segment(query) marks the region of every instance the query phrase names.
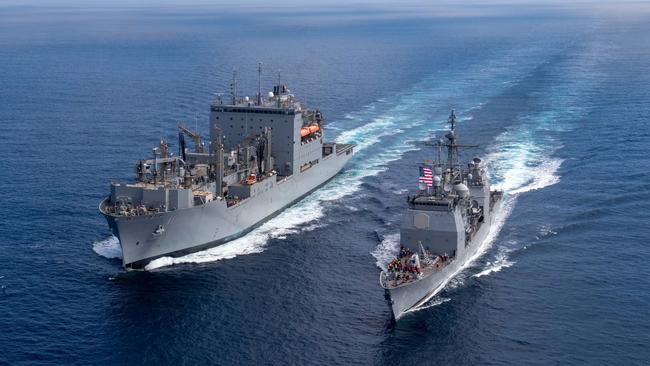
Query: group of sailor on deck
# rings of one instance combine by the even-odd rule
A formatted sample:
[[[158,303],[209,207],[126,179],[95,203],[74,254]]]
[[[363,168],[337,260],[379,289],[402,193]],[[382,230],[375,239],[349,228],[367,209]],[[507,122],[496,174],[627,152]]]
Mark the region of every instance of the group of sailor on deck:
[[[395,285],[416,279],[421,276],[422,270],[419,261],[411,250],[402,246],[401,247],[397,258],[390,262],[387,269],[388,279],[396,282]]]
[[[452,258],[448,254],[430,256],[426,251],[422,256],[414,253],[408,248],[401,246],[400,251],[396,258],[389,263],[387,269],[387,279],[394,282],[393,286],[422,278],[424,270],[428,268],[434,268],[438,270],[446,266]]]
[[[416,274],[422,273],[419,265],[416,261],[410,260],[414,253],[409,249],[402,246],[398,255],[397,258],[390,262],[388,266],[388,270],[394,272],[402,272]],[[408,259],[404,262],[403,259]]]

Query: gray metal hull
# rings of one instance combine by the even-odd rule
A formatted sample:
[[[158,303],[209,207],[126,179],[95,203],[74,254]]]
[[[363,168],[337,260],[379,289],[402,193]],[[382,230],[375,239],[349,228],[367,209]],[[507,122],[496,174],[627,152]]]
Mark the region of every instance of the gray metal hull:
[[[284,208],[300,199],[331,179],[341,170],[352,154],[338,154],[334,153],[322,159],[320,163],[312,168],[277,181],[270,181],[262,193],[245,200],[234,206],[227,207],[225,200],[216,200],[196,207],[146,216],[118,217],[104,214],[112,231],[119,240],[123,255],[123,266],[128,269],[142,268],[151,260],[164,256],[178,256],[219,245],[242,236],[278,213]],[[165,230],[161,233],[155,233],[160,224]]]
[[[464,244],[464,236],[462,245],[459,243],[458,247],[464,249],[459,251],[455,260],[454,260],[442,269],[420,280],[391,289],[385,289],[387,299],[392,311],[395,320],[399,319],[406,312],[410,309],[419,307],[428,301],[441,290],[443,289],[447,282],[463,268],[469,260],[475,256],[487,237],[492,226],[494,214],[492,211],[487,220],[476,233],[474,237],[466,247]]]

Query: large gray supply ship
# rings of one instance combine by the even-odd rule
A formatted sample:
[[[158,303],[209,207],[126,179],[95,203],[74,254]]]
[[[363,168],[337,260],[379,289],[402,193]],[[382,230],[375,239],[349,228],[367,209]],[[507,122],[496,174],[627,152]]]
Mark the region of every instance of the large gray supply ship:
[[[400,251],[398,255],[380,275],[380,284],[385,290],[385,296],[389,303],[394,319],[399,319],[406,311],[423,305],[444,287],[447,282],[475,255],[485,240],[493,224],[494,212],[503,195],[501,191],[490,191],[487,174],[479,159],[475,158],[465,168],[459,162],[458,148],[475,146],[457,144],[455,127],[456,117],[453,111],[448,119],[452,127],[446,135],[447,142],[441,139],[437,143],[438,159],[420,168],[420,184],[416,195],[408,197],[408,208],[400,232]],[[446,161],[441,160],[443,147],[447,149]]]
[[[211,105],[210,120],[210,139],[206,142],[198,132],[179,124],[179,153],[175,156],[170,150],[169,144],[161,139],[159,146],[153,149],[153,158],[139,161],[136,166],[137,181],[133,183],[111,183],[111,194],[99,204],[99,208],[121,245],[124,266],[127,270],[143,268],[150,261],[162,256],[178,256],[221,244],[243,235],[333,178],[353,155],[353,145],[324,142],[324,115],[318,110],[310,110],[294,99],[287,87],[278,83],[267,97],[262,97],[261,86],[254,100],[237,97],[234,77],[232,96],[227,102],[220,98]],[[185,135],[194,141],[193,150],[186,146]]]

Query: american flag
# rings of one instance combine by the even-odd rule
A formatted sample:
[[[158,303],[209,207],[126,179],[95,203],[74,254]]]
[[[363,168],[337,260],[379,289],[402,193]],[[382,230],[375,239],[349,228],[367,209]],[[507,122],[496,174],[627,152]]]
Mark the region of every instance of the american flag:
[[[426,167],[420,167],[420,173],[419,182],[425,183],[428,187],[432,187],[433,183],[433,176],[432,171],[430,168]]]

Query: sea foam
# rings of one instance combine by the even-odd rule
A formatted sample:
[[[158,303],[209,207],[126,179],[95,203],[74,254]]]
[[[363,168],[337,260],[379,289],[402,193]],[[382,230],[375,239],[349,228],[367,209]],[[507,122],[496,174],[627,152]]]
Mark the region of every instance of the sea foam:
[[[103,257],[111,259],[122,259],[122,253],[118,238],[114,236],[111,236],[103,240],[94,242],[93,245],[93,251],[97,254]]]

